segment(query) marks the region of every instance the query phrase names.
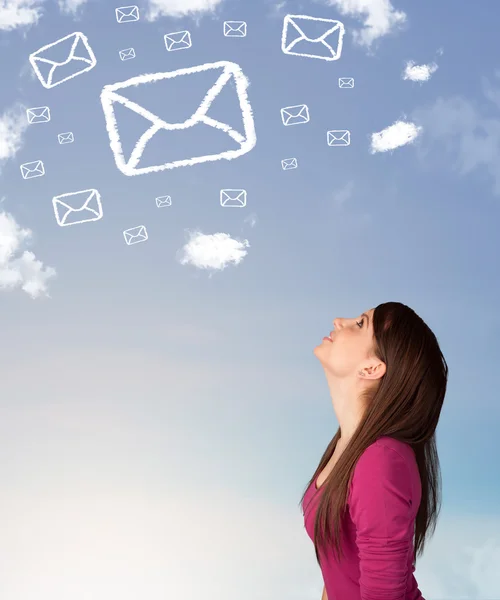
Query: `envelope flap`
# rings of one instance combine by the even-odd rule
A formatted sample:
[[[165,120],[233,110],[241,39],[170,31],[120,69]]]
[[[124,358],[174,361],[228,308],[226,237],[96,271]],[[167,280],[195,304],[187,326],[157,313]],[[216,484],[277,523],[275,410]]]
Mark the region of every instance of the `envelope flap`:
[[[56,65],[62,65],[70,59],[77,46],[84,43],[79,38],[79,33],[73,33],[60,40],[56,43],[43,47],[32,55],[33,59],[38,62],[45,62]],[[88,51],[86,51],[84,46],[83,51],[88,59]],[[80,53],[82,57],[84,56]]]
[[[132,6],[120,7],[116,9],[117,14],[120,16],[128,17],[133,16],[137,16],[138,11],[138,7],[135,5]]]
[[[173,77],[171,72],[139,76],[120,84],[105,86],[101,95],[103,102],[119,103],[127,109],[136,113],[146,119],[152,124],[156,122],[160,125],[167,126],[181,126],[196,114],[207,94],[225,73],[224,65],[202,70],[187,69],[175,71]],[[180,96],[182,102],[177,101]]]
[[[287,37],[288,41],[292,41],[292,39],[296,39],[295,32],[297,32],[304,39],[311,42],[319,42],[328,36],[333,34],[343,26],[341,22],[334,20],[310,18],[302,16],[294,16],[290,15],[287,17],[289,30],[287,33]]]

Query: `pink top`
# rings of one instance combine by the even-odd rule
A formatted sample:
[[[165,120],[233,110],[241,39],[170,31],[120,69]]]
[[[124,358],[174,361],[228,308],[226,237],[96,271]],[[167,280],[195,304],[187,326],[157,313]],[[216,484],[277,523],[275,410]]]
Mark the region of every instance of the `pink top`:
[[[354,474],[348,496],[348,506],[341,530],[341,537],[344,556],[340,564],[330,550],[324,555],[320,552],[320,564],[326,589],[328,600],[424,600],[414,577],[413,554],[414,525],[421,498],[421,483],[415,456],[409,445],[384,435],[366,449],[355,466]],[[318,501],[322,487],[316,493],[316,480],[308,489],[304,498],[304,519],[306,531],[313,541],[314,535],[314,520]]]

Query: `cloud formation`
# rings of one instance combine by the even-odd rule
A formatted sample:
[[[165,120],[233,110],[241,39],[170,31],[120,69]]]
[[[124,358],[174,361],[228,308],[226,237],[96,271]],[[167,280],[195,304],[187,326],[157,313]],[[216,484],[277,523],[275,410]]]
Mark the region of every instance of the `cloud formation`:
[[[392,125],[379,132],[372,134],[371,151],[373,153],[390,151],[402,146],[413,143],[422,131],[422,128],[410,122],[398,121]]]
[[[428,81],[434,72],[435,73],[439,67],[436,63],[432,63],[428,64],[418,65],[413,61],[408,61],[402,76],[403,80],[409,80],[417,82],[421,82]]]
[[[20,105],[16,105],[8,109],[0,116],[0,165],[7,160],[15,156],[22,146],[24,134],[29,125],[25,113],[26,108]]]
[[[41,296],[48,296],[47,282],[57,274],[53,267],[44,267],[42,262],[37,260],[33,252],[26,250],[22,251],[22,246],[30,240],[32,236],[31,230],[21,228],[10,213],[0,212],[0,290],[11,291],[19,287],[34,299]]]
[[[364,28],[353,32],[354,41],[358,44],[369,48],[376,40],[397,30],[406,22],[407,18],[406,14],[402,11],[396,10],[390,0],[326,0],[327,4],[336,7],[342,15],[350,16],[363,21]]]
[[[241,241],[233,238],[225,233],[218,233],[210,235],[205,235],[198,231],[190,232],[190,239],[178,254],[179,262],[183,265],[191,265],[200,269],[221,270],[232,264],[237,266],[247,254],[246,248],[250,246],[249,242],[246,240]]]
[[[42,5],[45,0],[0,0],[0,31],[10,31],[20,27],[27,27],[37,23],[42,14]]]
[[[223,0],[149,0],[149,11],[147,15],[147,20],[154,20],[165,16],[176,17],[191,16],[198,13],[209,12],[213,12],[221,4]]]

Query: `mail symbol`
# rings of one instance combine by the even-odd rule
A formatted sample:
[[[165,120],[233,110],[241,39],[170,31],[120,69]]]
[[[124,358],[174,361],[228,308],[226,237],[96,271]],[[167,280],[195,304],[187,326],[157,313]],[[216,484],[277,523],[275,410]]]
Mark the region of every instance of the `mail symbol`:
[[[350,145],[350,131],[346,130],[333,130],[327,132],[327,142],[329,146],[346,146]]]
[[[139,10],[138,6],[134,5],[134,6],[119,7],[115,9],[116,19],[118,23],[122,23],[133,22],[139,21]]]
[[[44,87],[49,89],[69,80],[94,68],[97,63],[94,53],[88,42],[87,38],[82,32],[75,32],[43,47],[30,55],[29,59],[37,77]]]
[[[148,240],[148,236],[147,231],[145,226],[141,225],[133,228],[128,229],[123,232],[124,237],[127,245],[133,245],[138,243],[143,242]]]
[[[281,161],[282,167],[283,170],[287,170],[296,169],[298,166],[298,162],[296,158],[287,158],[289,159],[284,159]]]
[[[119,55],[121,60],[123,61],[132,59],[136,57],[135,51],[134,48],[127,48],[129,49],[124,49],[119,51]]]
[[[343,78],[339,78],[338,82],[339,84],[339,88],[354,88],[354,78],[350,77],[341,77]]]
[[[160,207],[171,206],[171,197],[169,196],[162,196],[156,198],[156,206],[160,208]]]
[[[41,107],[28,108],[26,112],[27,118],[30,124],[50,122],[51,118],[50,111],[49,107],[45,106]]]
[[[20,168],[23,179],[29,179],[45,175],[44,165],[41,160],[31,162],[22,164]]]
[[[255,126],[252,111],[247,94],[249,82],[237,64],[225,61],[218,62],[161,73],[140,75],[123,82],[105,86],[100,94],[111,148],[117,167],[124,175],[131,176],[149,173],[221,159],[230,160],[246,154],[256,146]],[[204,95],[185,103],[186,112],[181,121],[172,115],[169,119],[169,104],[165,103],[165,109],[160,102],[158,110],[150,110],[127,98],[127,93],[138,87],[146,88],[152,94],[156,93],[154,83],[159,82],[160,93],[166,93],[176,97],[176,78],[189,82],[188,76],[203,72],[213,76],[214,83]],[[134,148],[126,159],[124,148],[120,139],[120,131],[115,110],[116,105],[120,105],[145,119],[149,127],[139,138]],[[226,123],[211,117],[210,106],[224,89],[230,95],[236,93],[241,117],[240,123],[236,125]],[[158,164],[142,157],[152,141],[161,141],[161,146],[170,156],[167,162],[160,152],[153,154],[159,158]],[[204,155],[200,148],[201,143],[206,149],[211,147],[211,138],[205,133],[216,130],[217,134],[215,153]],[[182,137],[182,130],[189,130],[184,144],[177,145],[169,140],[172,134]],[[223,134],[227,135],[226,141],[227,145],[221,146],[224,138]],[[117,112],[121,119],[125,112]],[[197,107],[193,112],[193,105]]]
[[[63,145],[64,144],[73,143],[74,141],[74,134],[71,132],[68,132],[64,133],[58,134],[58,140],[59,144]]]
[[[331,61],[338,60],[341,55],[345,30],[344,24],[336,20],[319,18],[301,15],[285,15],[282,33],[282,50],[285,54]],[[319,35],[316,34],[319,27],[324,32]]]
[[[191,48],[192,44],[190,31],[180,31],[167,34],[164,37],[166,47],[167,51],[173,51]]]
[[[281,113],[282,121],[285,126],[288,126],[297,124],[308,123],[310,119],[308,105],[302,104],[300,105],[286,107],[281,109]]]
[[[247,33],[247,23],[243,21],[224,21],[224,37],[246,37]]]
[[[247,194],[246,190],[242,189],[222,189],[220,192],[220,203],[222,207],[245,207],[247,199]]]
[[[87,189],[53,197],[52,202],[56,220],[59,226],[68,226],[81,223],[96,221],[102,218],[103,214],[100,193],[95,189]]]

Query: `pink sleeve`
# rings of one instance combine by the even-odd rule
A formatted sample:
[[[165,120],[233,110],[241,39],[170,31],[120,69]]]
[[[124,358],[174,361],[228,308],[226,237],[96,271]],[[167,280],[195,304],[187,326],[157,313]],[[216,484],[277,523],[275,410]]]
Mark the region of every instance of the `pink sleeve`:
[[[361,457],[356,465],[352,483],[349,508],[351,517],[356,528],[356,542],[358,549],[360,564],[360,592],[362,600],[404,600],[408,579],[409,557],[413,549],[413,524],[411,510],[412,487],[410,469],[399,453],[389,447],[376,443],[368,448]]]

